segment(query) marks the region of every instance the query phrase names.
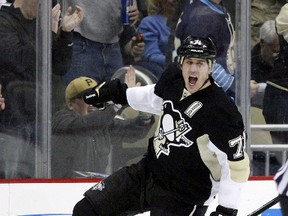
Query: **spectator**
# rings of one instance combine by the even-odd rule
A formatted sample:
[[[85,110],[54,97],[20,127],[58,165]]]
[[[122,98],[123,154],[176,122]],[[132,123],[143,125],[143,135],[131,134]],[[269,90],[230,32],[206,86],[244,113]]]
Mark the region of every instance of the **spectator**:
[[[0,76],[3,88],[2,90],[5,98],[13,98],[13,100],[6,100],[6,109],[1,114],[1,121],[3,125],[15,133],[23,134],[29,140],[34,140],[35,106],[36,58],[36,26],[37,0],[14,0],[13,4],[2,6],[0,13],[0,39],[1,37],[0,50],[1,54],[0,59],[0,65],[1,71]],[[72,51],[72,30],[83,20],[83,12],[81,7],[76,6],[74,11],[71,7],[67,9],[62,21],[62,26],[59,30],[59,25],[60,5],[58,4],[52,8],[52,35],[53,39],[52,56],[52,67],[53,73],[62,75],[66,73],[71,61]]]
[[[96,81],[88,77],[79,77],[70,82],[66,89],[66,107],[53,115],[52,132],[52,177],[57,178],[86,177],[102,177],[106,174],[110,174],[107,168],[112,138],[117,141],[116,145],[120,145],[123,142],[134,142],[147,134],[150,128],[152,122],[151,118],[144,120],[141,115],[133,119],[123,119],[117,114],[113,106],[108,106],[103,112],[90,105],[86,104],[82,99],[83,94],[97,85]],[[125,81],[128,86],[135,86],[135,79],[129,81],[127,77]],[[131,67],[128,72],[131,74],[133,69]]]
[[[267,81],[267,86],[265,90],[263,102],[263,113],[265,120],[267,124],[288,124],[288,112],[287,108],[288,104],[288,77],[287,73],[288,63],[288,59],[287,55],[288,51],[288,15],[288,3],[281,8],[279,15],[276,18],[276,30],[279,35],[280,50],[278,59],[275,63],[273,70]],[[270,131],[271,136],[273,144],[287,144],[288,140],[288,131]],[[279,163],[281,160],[279,157]]]
[[[267,20],[262,25],[259,32],[260,38],[259,42],[253,47],[251,54],[251,82],[250,80],[251,88],[251,97],[252,95],[251,105],[263,109],[263,101],[264,91],[266,87],[266,82],[271,75],[274,65],[275,60],[278,58],[280,48],[278,35],[276,31],[275,20]]]
[[[273,72],[274,64],[277,60],[279,56],[279,51],[280,47],[279,42],[279,37],[276,31],[275,20],[266,20],[260,28],[259,31],[260,38],[257,44],[256,43],[251,52],[251,78],[250,82],[251,98],[251,106],[256,107],[263,109],[263,99],[266,86],[266,82],[269,78]],[[265,175],[265,153],[260,151],[253,151],[253,175]],[[271,152],[270,156],[270,173],[275,173],[279,167],[279,163],[276,158],[274,152]]]
[[[168,17],[172,15],[177,1],[175,0],[148,0],[148,15],[141,20],[137,31],[143,35],[143,39],[145,43],[145,48],[140,62],[137,62],[137,64],[151,71],[156,77],[160,77],[164,69],[165,62],[168,43],[168,38],[170,34],[170,29],[167,25],[167,21]]]
[[[178,55],[180,71],[173,64],[165,71],[156,85],[149,85],[133,88],[126,88],[117,82],[113,81],[97,89],[98,95],[93,97],[93,92],[85,96],[86,101],[94,104],[109,100],[120,101],[124,104],[128,101],[130,106],[135,109],[160,115],[158,126],[154,136],[149,141],[148,151],[143,159],[138,163],[122,169],[114,173],[87,191],[84,198],[75,205],[72,216],[120,215],[128,213],[137,213],[151,210],[151,215],[191,215],[204,216],[209,204],[218,192],[218,206],[211,216],[226,215],[236,216],[242,189],[249,177],[249,158],[245,151],[246,141],[245,129],[241,115],[233,101],[223,91],[220,87],[216,85],[210,75],[215,62],[216,49],[211,39],[188,36],[178,50]],[[110,94],[101,95],[105,92]]]
[[[181,10],[184,10],[179,20],[179,22],[175,31],[174,49],[173,53],[167,53],[172,55],[174,61],[176,51],[180,44],[180,41],[189,35],[204,37],[210,37],[215,43],[217,51],[216,61],[217,63],[213,71],[212,76],[217,83],[232,97],[234,97],[234,77],[233,75],[235,71],[234,46],[234,28],[229,14],[223,4],[221,0],[200,0],[191,1],[180,0],[177,11],[176,12],[169,22],[169,25],[176,26],[176,18],[181,14]],[[171,52],[171,48],[168,49]],[[170,36],[173,38],[173,35]],[[168,59],[171,59],[169,56]],[[172,34],[174,34],[173,30]]]
[[[82,76],[88,76],[100,82],[110,80],[117,69],[124,67],[119,42],[119,36],[123,30],[123,25],[121,21],[121,1],[109,0],[102,1],[80,0],[68,0],[63,3],[70,5],[77,4],[84,8],[85,14],[83,22],[75,29],[73,41],[74,42],[72,64],[68,73],[63,77],[66,85],[75,78]],[[138,20],[139,14],[137,7],[136,1],[132,1],[135,3],[130,8],[129,16],[131,22],[131,26],[134,26]]]
[[[278,171],[274,177],[275,182],[277,187],[280,199],[280,205],[282,213],[283,216],[288,216],[288,160]]]
[[[180,17],[184,9],[184,8],[188,6],[190,2],[190,0],[178,0],[176,3],[175,7],[174,12],[167,20],[167,25],[169,29],[170,27],[170,34],[168,40],[168,44],[166,56],[165,68],[166,68],[173,62],[172,57],[173,59],[172,54],[175,49],[175,44],[174,46],[175,34],[176,28]]]

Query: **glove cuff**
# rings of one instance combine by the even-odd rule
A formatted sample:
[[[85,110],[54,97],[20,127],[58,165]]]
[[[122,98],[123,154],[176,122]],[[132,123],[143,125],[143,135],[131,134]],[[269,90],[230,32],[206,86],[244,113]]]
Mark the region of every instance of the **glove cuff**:
[[[127,88],[128,88],[126,84],[121,82],[119,79],[114,79],[108,83],[110,95],[112,100],[115,104],[127,105],[128,103],[126,93]]]

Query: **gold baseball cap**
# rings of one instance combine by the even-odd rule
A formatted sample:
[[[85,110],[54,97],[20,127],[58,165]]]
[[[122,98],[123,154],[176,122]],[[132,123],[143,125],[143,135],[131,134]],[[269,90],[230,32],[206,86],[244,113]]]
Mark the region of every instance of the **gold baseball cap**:
[[[97,82],[91,78],[89,77],[81,76],[71,81],[66,88],[65,93],[65,98],[66,102],[68,102],[72,99],[77,98],[81,98],[85,92],[91,89],[97,85]]]

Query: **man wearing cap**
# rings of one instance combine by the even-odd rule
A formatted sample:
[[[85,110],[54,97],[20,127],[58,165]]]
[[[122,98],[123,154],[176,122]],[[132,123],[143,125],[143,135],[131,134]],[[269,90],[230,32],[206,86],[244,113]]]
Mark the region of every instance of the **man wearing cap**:
[[[51,172],[53,178],[86,177],[90,175],[101,177],[105,174],[110,174],[106,170],[108,163],[108,154],[110,153],[111,137],[116,138],[120,145],[123,142],[134,142],[147,134],[149,130],[153,120],[143,122],[140,116],[129,120],[118,117],[112,105],[101,111],[85,103],[81,98],[84,93],[97,85],[96,81],[88,77],[79,77],[70,82],[65,90],[66,107],[54,114],[52,125],[52,167]]]

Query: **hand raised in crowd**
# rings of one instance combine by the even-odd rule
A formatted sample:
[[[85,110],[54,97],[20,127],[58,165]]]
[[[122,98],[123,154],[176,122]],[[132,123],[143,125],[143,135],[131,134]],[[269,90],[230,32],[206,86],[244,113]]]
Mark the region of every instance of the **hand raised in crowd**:
[[[3,111],[5,108],[5,100],[2,96],[2,86],[0,83],[0,111]]]
[[[131,25],[135,25],[137,22],[139,18],[139,11],[136,5],[135,6],[133,5],[129,7],[131,8],[130,9],[128,14],[130,18],[130,21]]]
[[[139,42],[137,42],[136,36],[133,36],[131,40],[132,44],[130,54],[131,52],[131,57],[132,55],[135,59],[135,61],[140,60],[137,58],[141,58],[141,56],[144,51],[145,47],[145,43],[143,41]]]
[[[128,88],[133,87],[141,86],[141,83],[139,82],[136,83],[136,76],[135,69],[134,67],[130,65],[128,70],[127,71],[125,75],[125,77],[124,81],[128,87]],[[153,114],[144,112],[139,112],[139,116],[142,121],[146,124],[150,124]]]
[[[84,16],[84,12],[81,6],[76,5],[74,10],[70,5],[68,8],[65,13],[65,14],[63,18],[62,25],[62,30],[66,32],[70,32],[82,22]]]
[[[134,67],[130,65],[128,70],[127,71],[125,75],[124,81],[128,87],[128,88],[132,87],[141,86],[141,83],[139,82],[136,83],[136,74],[135,69]]]
[[[58,31],[59,25],[59,21],[61,13],[61,7],[59,3],[55,5],[52,9],[52,31],[55,33],[59,32]]]

